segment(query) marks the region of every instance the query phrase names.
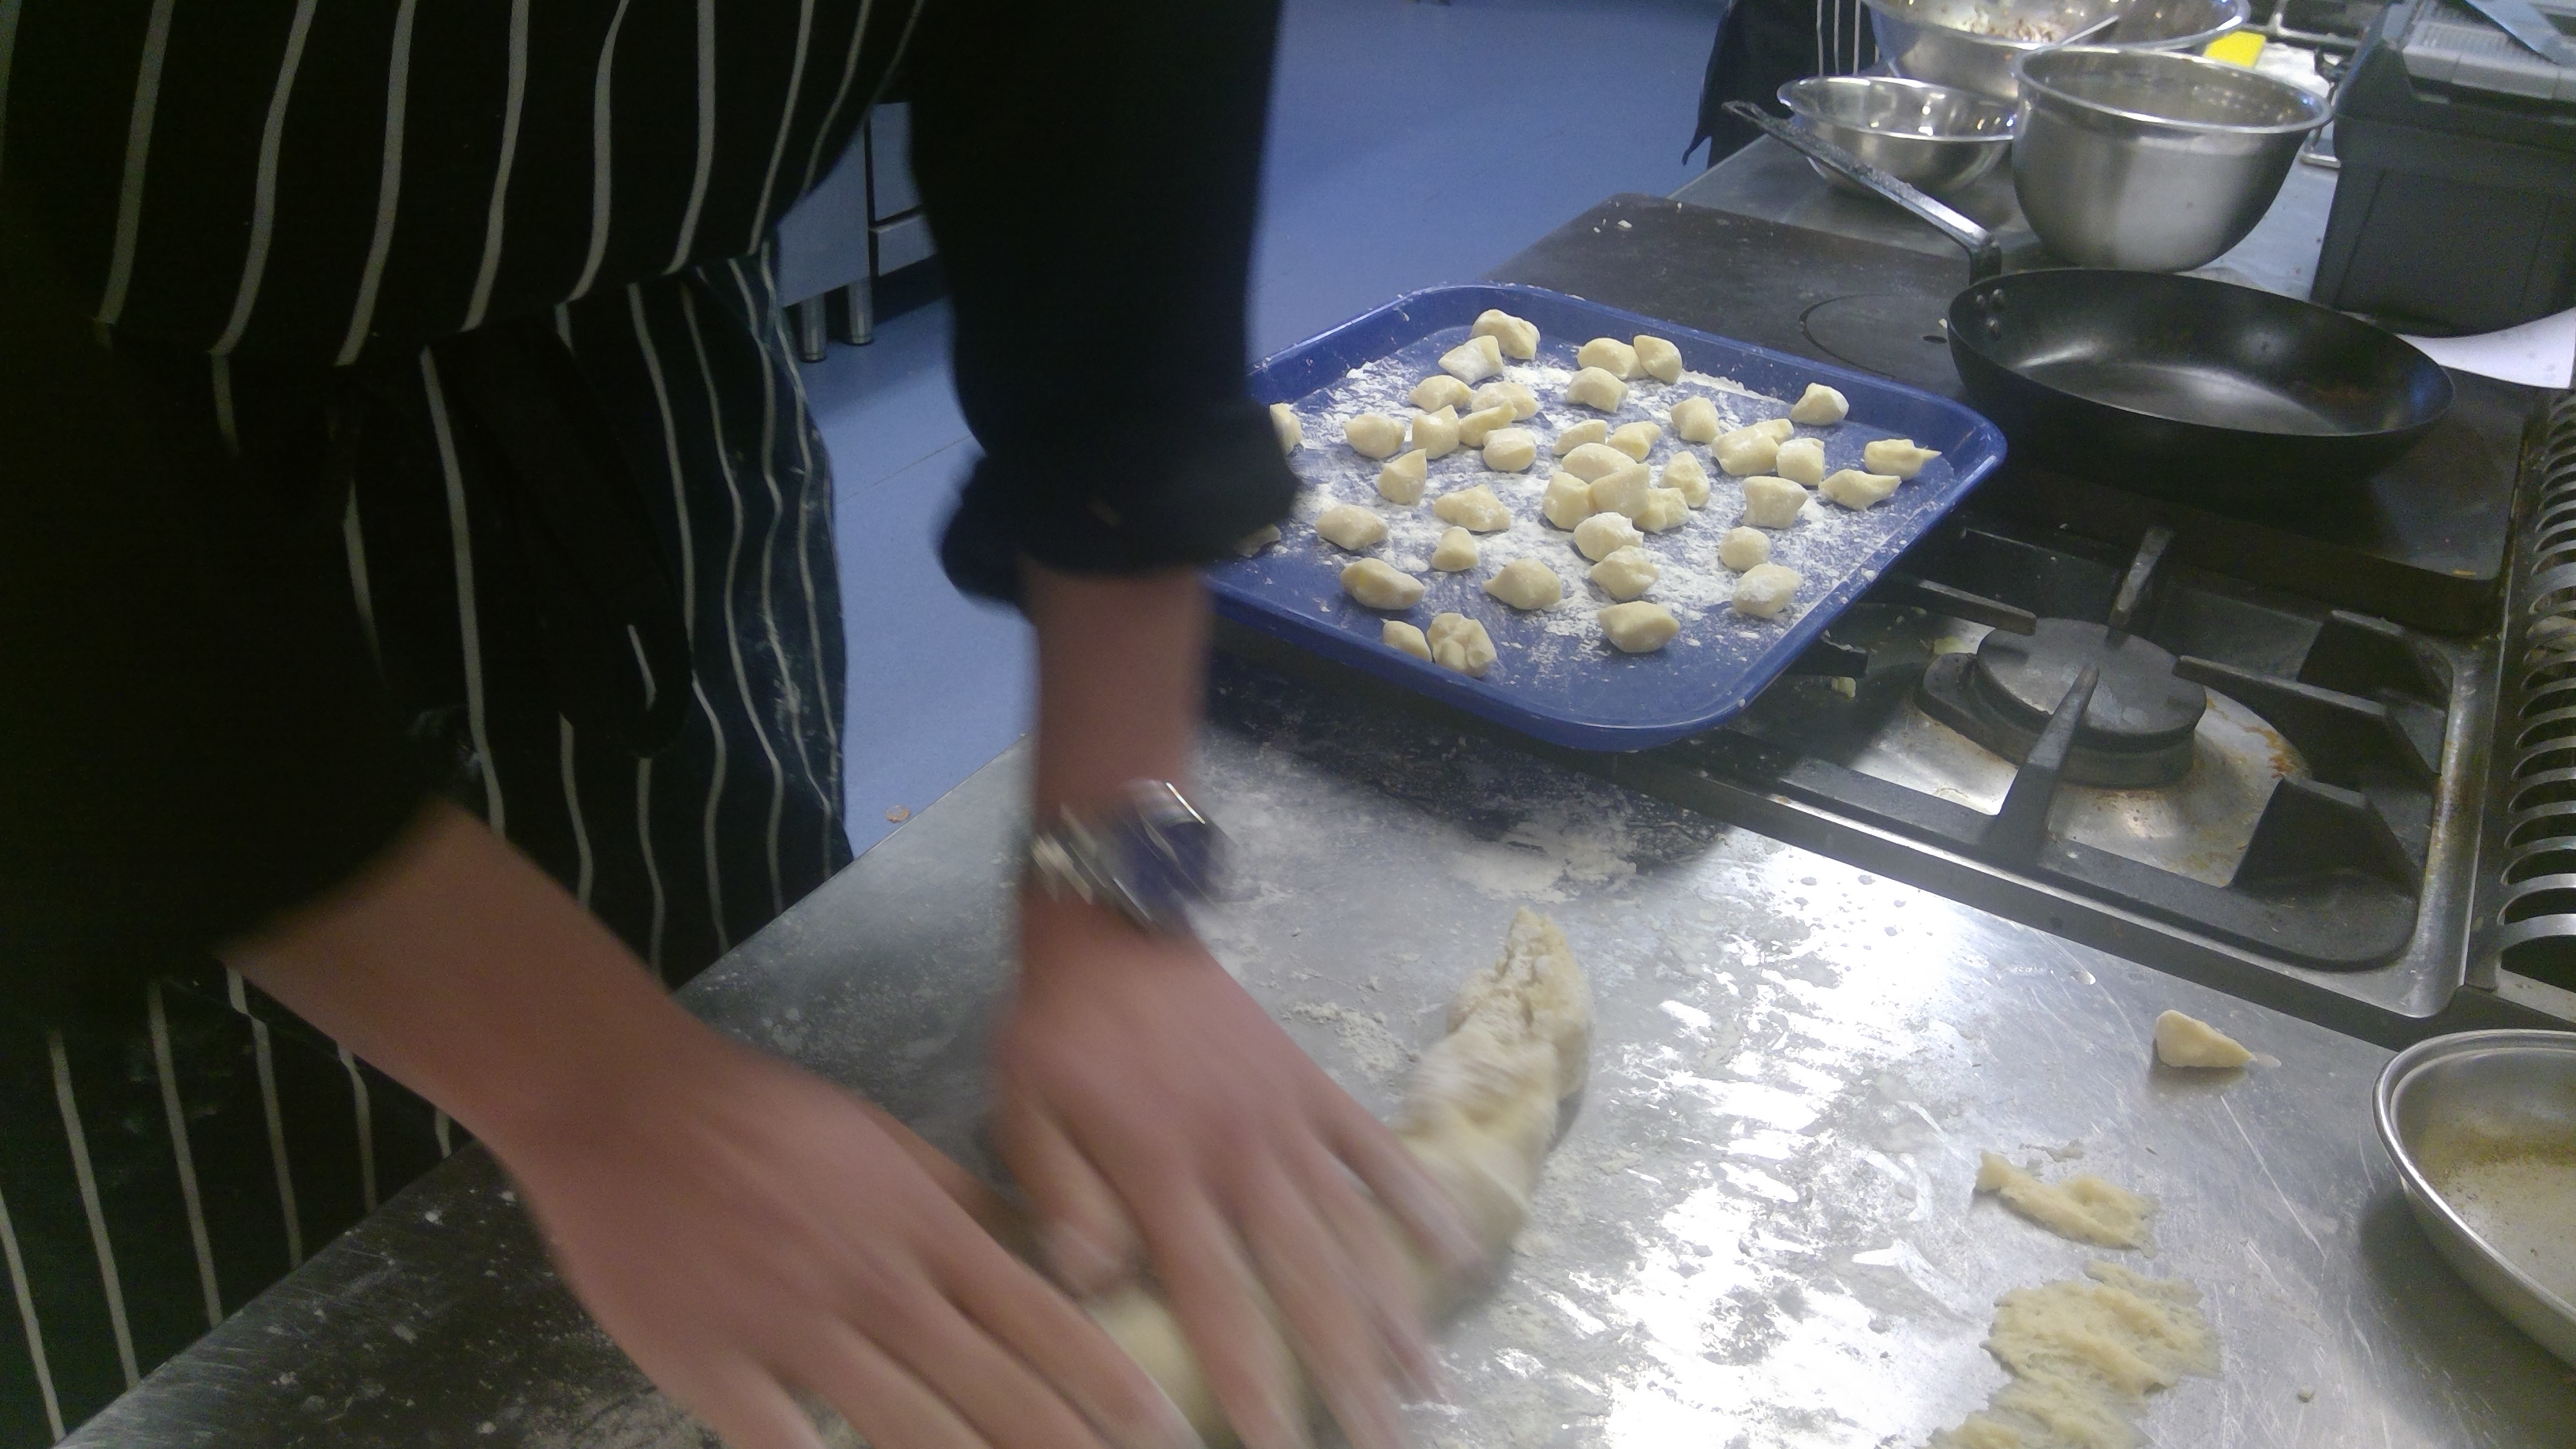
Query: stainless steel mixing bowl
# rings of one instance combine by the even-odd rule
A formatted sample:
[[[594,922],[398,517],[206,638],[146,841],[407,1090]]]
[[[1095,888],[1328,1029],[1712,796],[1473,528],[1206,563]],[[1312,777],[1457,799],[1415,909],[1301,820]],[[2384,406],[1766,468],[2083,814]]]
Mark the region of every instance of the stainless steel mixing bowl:
[[[2012,157],[2015,188],[2024,216],[2049,251],[2083,266],[2178,272],[2204,265],[2243,240],[2273,202],[2303,138],[2331,116],[2325,99],[2243,67],[2184,53],[2086,46],[2039,50],[2015,58],[2023,103]]]
[[[2018,98],[2012,66],[2015,57],[2068,40],[2122,8],[2120,0],[1864,0],[1872,12],[1872,24],[1880,51],[1898,75],[1977,92],[2008,101]],[[2133,0],[2117,25],[2087,42],[2141,49],[2196,50],[2246,22],[2248,0]]]
[[[2010,149],[2015,123],[2014,107],[1980,95],[1919,81],[1888,77],[1835,76],[1796,80],[1779,88],[1778,99],[1806,129],[1922,190],[1942,195],[1962,188],[1990,171]],[[1839,188],[1859,194],[1872,194],[1838,173],[1812,161],[1819,174]]]
[[[2410,1207],[2433,1245],[2480,1295],[2538,1342],[2574,1365],[2576,1356],[2576,1288],[2568,1284],[2563,1225],[2573,1209],[2564,1186],[2576,1163],[2576,1033],[2532,1030],[2487,1030],[2433,1038],[2401,1052],[2378,1078],[2374,1107],[2378,1134],[2397,1168]],[[2559,1256],[2545,1263],[2535,1255],[2554,1246]]]

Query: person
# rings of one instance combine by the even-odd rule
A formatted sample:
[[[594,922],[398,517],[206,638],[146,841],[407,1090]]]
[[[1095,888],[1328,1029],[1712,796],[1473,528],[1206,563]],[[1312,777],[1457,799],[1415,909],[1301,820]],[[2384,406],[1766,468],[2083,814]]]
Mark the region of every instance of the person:
[[[1879,63],[1879,53],[1868,9],[1861,0],[1726,0],[1705,72],[1695,131],[1684,158],[1706,141],[1711,167],[1759,137],[1758,129],[1724,112],[1727,100],[1747,100],[1776,114],[1785,113],[1776,98],[1781,85],[1811,77],[1861,73]]]
[[[1186,782],[1210,622],[1194,567],[1284,511],[1294,482],[1243,383],[1245,290],[1275,4],[594,0],[443,6],[408,0],[19,0],[0,9],[0,968],[14,1003],[0,1046],[0,1233],[17,1313],[0,1310],[0,1439],[56,1438],[384,1194],[467,1131],[509,1168],[571,1288],[650,1376],[739,1449],[818,1444],[797,1396],[827,1399],[881,1447],[1179,1444],[1189,1431],[1073,1299],[1149,1269],[1172,1302],[1234,1427],[1258,1449],[1305,1442],[1292,1360],[1363,1449],[1399,1442],[1398,1398],[1430,1372],[1401,1254],[1469,1261],[1464,1228],[1387,1132],[1313,1066],[1197,942],[1066,894],[1022,889],[1016,988],[995,1037],[996,1140],[1033,1213],[1043,1277],[977,1225],[975,1184],[877,1110],[691,1019],[666,993],[848,860],[837,810],[844,673],[827,470],[772,293],[767,230],[828,165],[900,65],[915,101],[915,165],[954,297],[956,387],[983,451],[941,547],[959,585],[1021,606],[1038,638],[1034,819],[1112,817],[1136,781]]]

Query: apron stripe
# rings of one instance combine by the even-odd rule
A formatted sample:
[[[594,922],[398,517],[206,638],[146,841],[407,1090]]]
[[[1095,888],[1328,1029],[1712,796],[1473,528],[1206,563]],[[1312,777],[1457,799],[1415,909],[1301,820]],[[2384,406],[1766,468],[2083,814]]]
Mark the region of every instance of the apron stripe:
[[[515,162],[527,83],[529,0],[512,0],[507,42],[507,80],[501,139],[486,222],[484,249],[461,329],[470,331],[482,324],[502,255],[509,186]]]
[[[575,732],[571,721],[558,715],[560,759],[566,811],[570,821],[577,854],[575,896],[585,909],[589,907],[594,878],[594,862],[588,833],[581,808],[575,765]]]
[[[425,348],[420,355],[420,370],[444,476],[452,547],[464,687],[470,731],[485,792],[486,822],[495,834],[507,837],[505,803],[498,768],[488,732],[472,540],[462,473],[434,357]]]
[[[574,300],[587,295],[597,277],[607,246],[612,184],[612,142],[613,120],[612,87],[615,50],[629,0],[620,0],[604,38],[595,75],[592,104],[592,151],[593,171],[589,244],[582,271],[570,295]]]
[[[249,237],[233,307],[224,331],[209,350],[221,358],[238,344],[251,319],[272,247],[277,201],[276,195],[283,130],[294,85],[319,0],[298,0],[263,125],[253,193]]]
[[[109,272],[97,316],[100,322],[111,326],[118,320],[127,299],[139,237],[147,163],[175,0],[155,0],[148,22],[137,74],[135,97],[130,114]]]
[[[249,1021],[253,1039],[254,1057],[286,1244],[289,1270],[299,1266],[304,1259],[300,1212],[290,1166],[272,1042],[268,1024],[251,1013],[247,1004],[244,980],[238,971],[226,968],[227,992],[230,1007]]]
[[[51,1436],[58,1441],[67,1431],[50,1369],[38,1315],[20,1246],[4,1197],[0,1195],[0,1255],[4,1257]]]
[[[359,1061],[347,1047],[339,1046],[336,1055],[349,1080],[354,1118],[362,1202],[366,1212],[373,1213],[379,1205],[371,1093]]]
[[[775,181],[794,121],[800,88],[806,66],[813,19],[813,0],[800,0],[797,29],[790,72],[776,135],[752,215],[750,234],[745,243],[745,251],[759,251],[769,226],[768,214]]]
[[[874,0],[861,0],[858,13],[838,84],[815,137],[804,172],[800,193],[811,190],[816,182],[822,158],[855,80]]]
[[[148,1022],[159,1089],[193,1249],[209,1328],[217,1326],[224,1317],[201,1195],[188,1134],[186,1116],[179,1093],[162,987],[156,980],[147,985]]]
[[[695,238],[712,171],[717,109],[716,76],[716,26],[714,0],[698,0],[696,18],[696,74],[697,82],[696,149],[691,188],[667,272],[676,272],[686,264]]]
[[[355,361],[365,345],[372,323],[396,221],[401,187],[411,45],[418,0],[401,0],[396,15],[388,67],[387,94],[376,218],[350,322],[336,362],[343,367]]]
[[[59,1028],[47,1032],[55,1092],[105,1297],[112,1334],[126,1386],[131,1389],[140,1376],[127,1317],[119,1271],[104,1216],[104,1210],[72,1082],[64,1040]]]

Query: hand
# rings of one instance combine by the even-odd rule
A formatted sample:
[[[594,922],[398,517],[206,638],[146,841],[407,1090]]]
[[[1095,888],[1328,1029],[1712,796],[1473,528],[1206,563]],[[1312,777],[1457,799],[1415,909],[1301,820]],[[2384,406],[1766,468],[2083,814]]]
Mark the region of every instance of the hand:
[[[828,1400],[879,1449],[1098,1449],[1104,1445],[1173,1449],[1195,1441],[1151,1381],[1077,1308],[980,1228],[972,1214],[992,1201],[978,1182],[883,1114],[812,1075],[703,1031],[610,1118],[506,1154],[565,1276],[587,1307],[656,1383],[712,1426],[733,1449],[820,1449],[821,1441],[790,1393],[801,1390]]]
[[[1461,1219],[1392,1134],[1323,1074],[1197,942],[1150,937],[1101,909],[1028,892],[1021,907],[1023,974],[997,1043],[998,1147],[1038,1209],[1040,1239],[1052,1264],[1078,1292],[1108,1287],[1132,1264],[1140,1241],[1227,1417],[1251,1449],[1284,1449],[1305,1443],[1304,1418],[1263,1293],[1325,1403],[1357,1449],[1393,1449],[1404,1440],[1391,1379],[1425,1391],[1432,1378],[1413,1269],[1397,1240],[1390,1213],[1443,1271],[1464,1271],[1480,1256]]]

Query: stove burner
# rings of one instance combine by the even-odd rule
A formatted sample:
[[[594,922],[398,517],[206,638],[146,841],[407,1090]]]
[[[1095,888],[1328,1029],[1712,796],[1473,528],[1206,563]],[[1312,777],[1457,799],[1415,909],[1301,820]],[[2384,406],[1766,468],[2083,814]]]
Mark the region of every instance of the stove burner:
[[[2023,761],[2085,666],[2097,666],[2100,676],[2067,760],[2063,778],[2072,783],[2120,788],[2168,783],[2181,779],[2192,768],[2194,732],[2207,706],[2207,691],[2174,675],[2175,655],[2142,638],[2080,620],[2045,618],[2028,637],[1999,630],[1987,634],[1973,656],[1951,653],[1934,662],[1923,678],[1919,698],[1926,712],[1999,755]]]

